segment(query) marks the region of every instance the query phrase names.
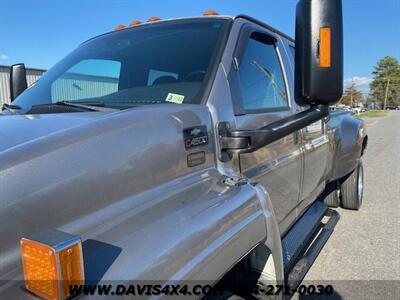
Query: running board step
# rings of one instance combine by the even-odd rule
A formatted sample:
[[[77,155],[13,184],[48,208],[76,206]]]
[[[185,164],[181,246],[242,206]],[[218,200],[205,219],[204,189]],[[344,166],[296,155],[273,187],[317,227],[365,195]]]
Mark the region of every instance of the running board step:
[[[285,274],[287,274],[297,260],[302,251],[304,251],[307,246],[310,242],[312,238],[320,227],[321,221],[327,210],[327,206],[323,202],[317,201],[312,205],[311,205],[301,218],[300,218],[283,238],[282,243],[284,270]]]
[[[339,220],[340,218],[339,214],[334,210],[328,209],[325,212],[324,217],[321,221],[317,229],[309,242],[300,253],[295,262],[293,266],[288,272],[285,277],[286,283],[290,286],[290,290],[294,290],[298,287],[320,252],[332,233],[334,228]]]

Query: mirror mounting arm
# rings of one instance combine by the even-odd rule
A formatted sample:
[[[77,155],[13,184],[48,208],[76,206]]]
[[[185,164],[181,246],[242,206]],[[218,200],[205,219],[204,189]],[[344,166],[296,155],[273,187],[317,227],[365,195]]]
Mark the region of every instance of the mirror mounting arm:
[[[230,130],[228,122],[220,122],[218,125],[219,144],[221,151],[220,160],[224,162],[229,161],[235,153],[251,153],[280,139],[305,127],[328,116],[329,114],[329,105],[314,105],[308,109],[298,113],[274,122],[261,128],[252,130]]]

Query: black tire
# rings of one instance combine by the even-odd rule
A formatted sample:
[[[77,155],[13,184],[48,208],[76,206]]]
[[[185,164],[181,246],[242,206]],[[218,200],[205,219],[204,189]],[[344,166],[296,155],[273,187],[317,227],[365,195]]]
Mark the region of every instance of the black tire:
[[[358,165],[348,177],[342,182],[340,190],[341,196],[341,207],[345,209],[355,210],[359,210],[362,204],[363,195],[364,179],[364,174],[362,162],[360,161]]]
[[[324,200],[325,204],[329,206],[330,207],[336,208],[340,206],[340,190],[339,188],[332,191],[326,196]]]

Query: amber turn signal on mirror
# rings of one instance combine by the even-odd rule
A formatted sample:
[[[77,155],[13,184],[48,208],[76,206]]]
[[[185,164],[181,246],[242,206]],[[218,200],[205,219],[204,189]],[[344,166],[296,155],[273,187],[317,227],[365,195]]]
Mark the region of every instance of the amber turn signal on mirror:
[[[20,243],[20,247],[25,285],[26,289],[32,293],[44,299],[65,299],[70,297],[70,286],[79,285],[84,285],[84,269],[81,238],[56,230],[48,230],[33,236],[21,239]]]
[[[331,28],[327,27],[322,27],[324,28],[320,28],[320,33],[319,50],[320,58],[319,63],[320,67],[325,68],[330,68],[331,66]]]

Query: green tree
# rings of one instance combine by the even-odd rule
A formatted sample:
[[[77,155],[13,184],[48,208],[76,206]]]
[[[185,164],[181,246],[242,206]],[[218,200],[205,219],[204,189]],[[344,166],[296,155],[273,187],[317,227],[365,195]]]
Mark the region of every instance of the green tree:
[[[355,105],[361,102],[364,102],[364,97],[363,93],[358,90],[357,89],[356,85],[353,81],[352,83],[349,87],[345,89],[344,93],[340,101],[341,104],[349,105],[350,106]]]
[[[400,65],[398,60],[393,57],[387,56],[379,60],[372,73],[373,75],[373,80],[370,85],[370,92],[373,97],[383,103],[385,98],[386,92],[387,89],[387,101],[386,105],[400,105]]]

